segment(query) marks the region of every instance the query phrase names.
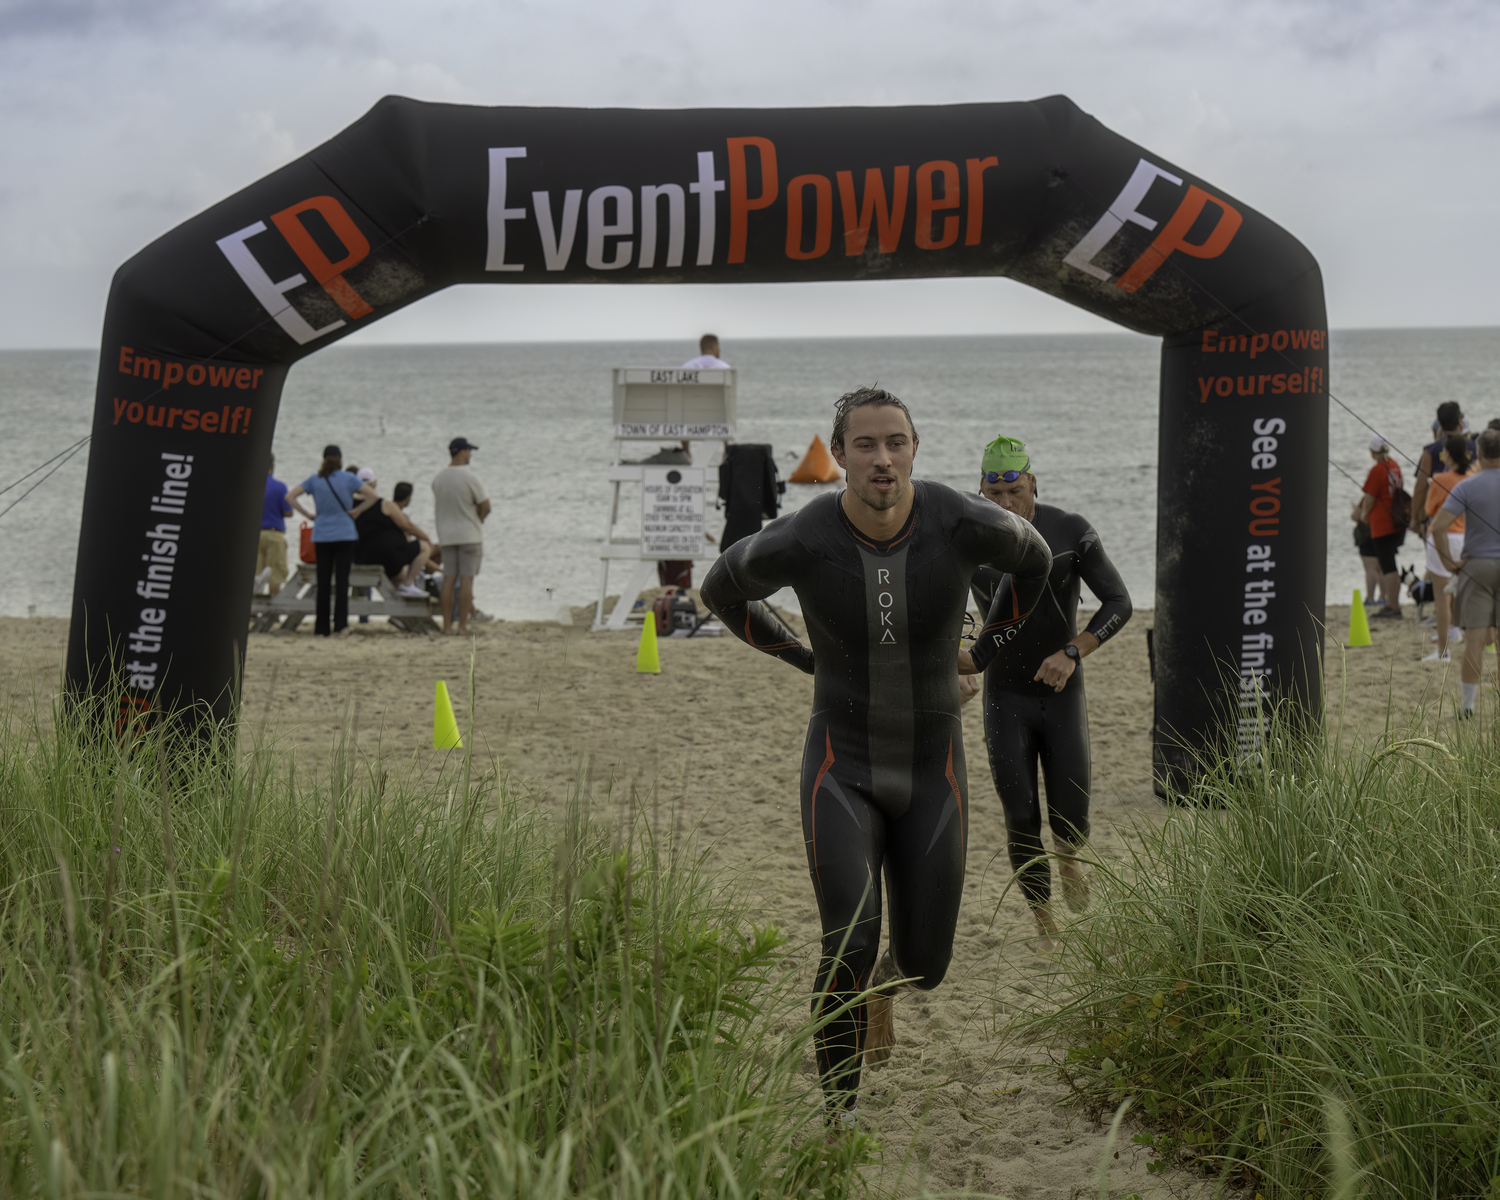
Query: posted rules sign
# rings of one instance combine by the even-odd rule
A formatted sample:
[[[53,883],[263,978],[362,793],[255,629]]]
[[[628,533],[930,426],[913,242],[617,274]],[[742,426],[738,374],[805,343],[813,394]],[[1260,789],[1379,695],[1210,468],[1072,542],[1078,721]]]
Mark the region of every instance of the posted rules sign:
[[[642,479],[642,554],[644,558],[685,559],[703,555],[705,543],[704,469],[689,467],[644,467]]]

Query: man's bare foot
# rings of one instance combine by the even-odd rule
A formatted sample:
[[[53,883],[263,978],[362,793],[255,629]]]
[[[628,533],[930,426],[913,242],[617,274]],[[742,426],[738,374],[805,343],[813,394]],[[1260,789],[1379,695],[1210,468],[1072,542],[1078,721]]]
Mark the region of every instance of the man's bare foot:
[[[890,1058],[895,1041],[893,998],[887,994],[882,994],[867,1002],[867,1026],[865,1035],[864,1064],[867,1069],[876,1069],[884,1065]]]
[[[864,1064],[871,1069],[877,1068],[889,1060],[895,1042],[893,998],[896,987],[888,985],[900,977],[899,970],[888,948],[878,962],[872,974],[870,988],[882,989],[876,997],[867,1003],[867,1024],[864,1042]]]
[[[1038,906],[1032,910],[1038,933],[1037,937],[1026,942],[1027,947],[1037,953],[1050,953],[1055,950],[1059,932],[1048,906]]]
[[[825,1117],[826,1130],[825,1137],[825,1144],[830,1147],[838,1145],[843,1138],[858,1132],[858,1124],[857,1109],[841,1109],[828,1113]]]
[[[1059,864],[1063,896],[1070,910],[1075,913],[1081,913],[1087,911],[1090,901],[1089,879],[1083,870],[1082,864],[1064,859]]]

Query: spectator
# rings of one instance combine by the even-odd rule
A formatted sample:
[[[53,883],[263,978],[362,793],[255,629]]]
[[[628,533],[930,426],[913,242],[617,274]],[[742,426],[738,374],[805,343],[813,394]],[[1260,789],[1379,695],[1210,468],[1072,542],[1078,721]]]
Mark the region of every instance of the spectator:
[[[1447,436],[1442,449],[1438,465],[1446,468],[1432,478],[1430,487],[1425,488],[1426,527],[1460,481],[1469,473],[1473,461],[1468,449],[1471,444],[1460,432]],[[1429,531],[1425,537],[1427,576],[1433,583],[1437,632],[1437,648],[1422,661],[1450,662],[1449,642],[1451,635],[1451,597],[1447,589],[1452,575],[1438,555],[1436,541]],[[1461,559],[1463,551],[1463,519],[1460,515],[1448,526],[1446,534],[1450,556],[1455,560]]]
[[[318,636],[348,635],[349,576],[357,543],[356,518],[377,501],[374,489],[343,469],[341,450],[337,445],[331,444],[324,448],[322,463],[317,473],[289,490],[286,500],[305,518],[313,521],[312,539],[317,552],[317,610],[314,633]],[[303,494],[311,496],[316,507],[316,514],[309,514],[298,501]]]
[[[1467,458],[1472,462],[1475,452],[1474,443],[1467,430],[1468,424],[1457,402],[1449,401],[1437,406],[1434,441],[1423,448],[1419,457],[1412,493],[1412,510],[1410,528],[1420,537],[1425,537],[1430,510],[1426,503],[1429,479],[1442,468],[1440,460],[1444,444],[1449,436],[1457,434],[1467,437]]]
[[[1493,628],[1500,624],[1500,430],[1485,429],[1477,440],[1479,473],[1455,484],[1430,527],[1443,565],[1455,576],[1455,601],[1457,623],[1463,628],[1465,650],[1461,674],[1461,719],[1472,717],[1480,679],[1484,649]],[[1463,559],[1455,559],[1447,545],[1446,533],[1459,516],[1465,519]]]
[[[405,505],[398,499],[382,499],[359,515],[355,521],[359,539],[355,554],[355,563],[379,565],[401,595],[413,598],[425,598],[427,593],[416,584],[417,576],[427,569],[432,540],[405,515],[404,509],[410,502],[412,487],[411,483],[397,483],[396,496],[405,495]],[[368,468],[359,474],[371,489],[376,489],[378,481]]]
[[[702,336],[699,343],[700,355],[684,363],[682,369],[726,369],[731,365],[719,358],[720,344],[716,335],[709,333]]]
[[[269,459],[257,556],[256,573],[257,581],[267,581],[270,596],[276,596],[287,578],[287,554],[285,536],[285,517],[291,515],[293,511],[287,501],[288,486],[274,478],[275,459],[273,454]]]
[[[1396,560],[1396,551],[1404,534],[1405,525],[1398,527],[1393,516],[1393,506],[1397,492],[1403,489],[1401,469],[1390,455],[1387,441],[1377,433],[1370,440],[1370,453],[1374,463],[1364,484],[1362,497],[1353,514],[1355,522],[1369,522],[1370,540],[1359,547],[1362,558],[1377,558],[1385,605],[1370,614],[1372,618],[1400,619],[1400,580]]]
[[[1469,420],[1460,413],[1457,426],[1451,426],[1444,423],[1441,410],[1443,406],[1439,406],[1439,412],[1431,427],[1432,433],[1435,439],[1440,440],[1447,431],[1459,432],[1472,443],[1474,438]],[[1496,427],[1492,421],[1489,427]],[[1471,448],[1471,458],[1475,452]],[[1457,408],[1456,402],[1450,402]]]
[[[491,512],[491,503],[483,486],[469,468],[472,453],[479,448],[462,437],[450,441],[450,464],[434,477],[432,484],[436,504],[435,519],[444,570],[441,599],[445,634],[467,635],[469,620],[473,613],[473,586],[482,562],[483,522]],[[459,595],[456,631],[453,627],[455,585]]]

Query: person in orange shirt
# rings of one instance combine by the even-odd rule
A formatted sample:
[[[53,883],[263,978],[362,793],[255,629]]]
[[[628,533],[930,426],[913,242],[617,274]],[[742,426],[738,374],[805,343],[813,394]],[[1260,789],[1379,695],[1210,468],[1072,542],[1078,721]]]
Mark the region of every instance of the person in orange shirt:
[[[1361,500],[1351,515],[1356,523],[1369,522],[1370,540],[1359,548],[1362,558],[1377,558],[1386,606],[1371,612],[1371,618],[1400,619],[1400,579],[1395,555],[1405,527],[1398,529],[1393,517],[1393,501],[1397,490],[1403,487],[1401,468],[1390,455],[1388,443],[1381,435],[1374,435],[1370,442],[1370,453],[1374,463],[1363,486]]]
[[[1442,563],[1430,526],[1432,518],[1446,500],[1454,487],[1469,474],[1473,465],[1469,441],[1461,434],[1452,434],[1445,438],[1439,455],[1440,465],[1445,469],[1432,475],[1425,492],[1424,502],[1427,532],[1425,536],[1427,576],[1433,581],[1437,628],[1437,648],[1422,661],[1450,662],[1449,642],[1452,606],[1447,587],[1452,575]],[[1460,515],[1448,527],[1446,534],[1450,556],[1455,561],[1462,560],[1464,518]]]

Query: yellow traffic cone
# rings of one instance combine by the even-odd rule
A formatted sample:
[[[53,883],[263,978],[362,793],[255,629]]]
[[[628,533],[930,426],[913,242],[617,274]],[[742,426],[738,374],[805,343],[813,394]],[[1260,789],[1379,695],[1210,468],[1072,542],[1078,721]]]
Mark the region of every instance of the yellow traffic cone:
[[[445,682],[437,681],[436,688],[433,739],[433,746],[437,749],[449,749],[462,748],[462,743],[454,712]]]
[[[638,649],[636,668],[637,673],[661,674],[656,628],[656,620],[654,612],[648,607],[645,613],[645,619]]]
[[[1366,614],[1359,589],[1354,589],[1352,598],[1349,636],[1346,645],[1350,647],[1362,647],[1373,646]]]

